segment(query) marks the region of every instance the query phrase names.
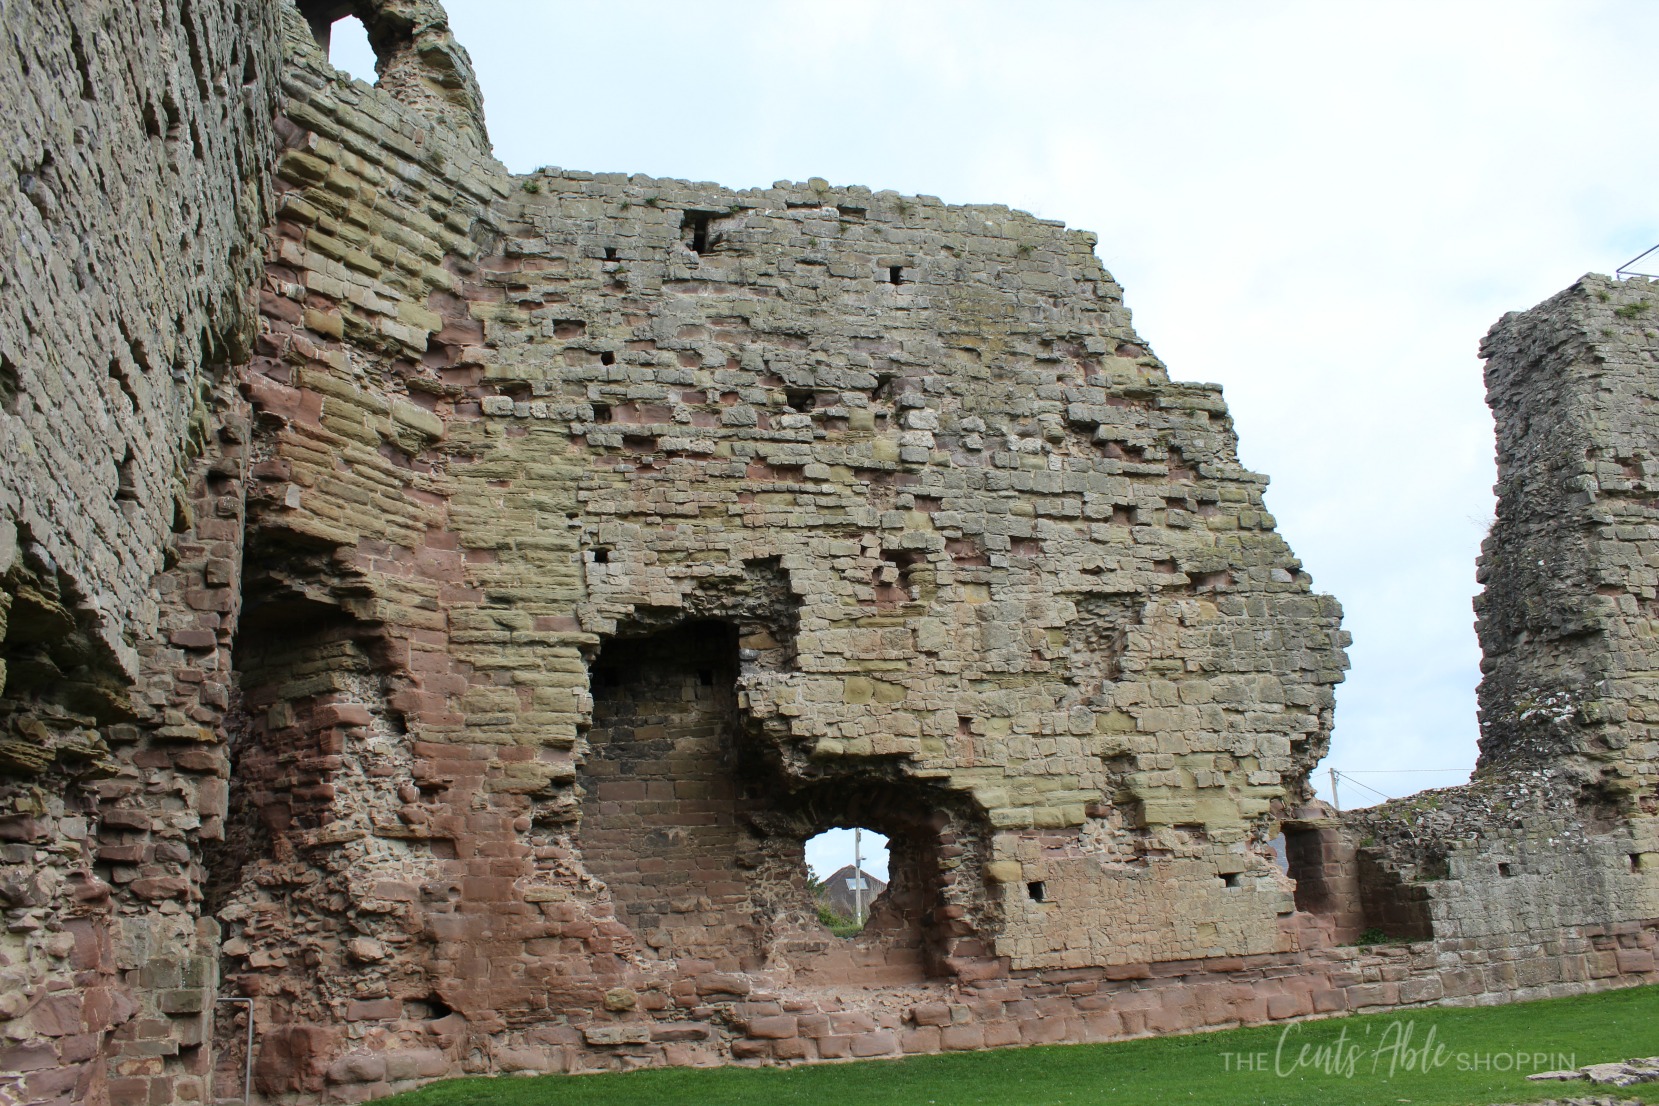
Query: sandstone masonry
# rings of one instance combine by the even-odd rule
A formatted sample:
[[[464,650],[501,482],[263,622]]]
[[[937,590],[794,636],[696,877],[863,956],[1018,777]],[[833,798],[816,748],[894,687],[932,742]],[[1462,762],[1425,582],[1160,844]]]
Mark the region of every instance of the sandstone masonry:
[[[1275,530],[1215,386],[1175,382],[1137,333],[1089,235],[1015,211],[810,182],[756,190],[554,169],[513,177],[492,159],[471,64],[431,0],[259,5],[193,0],[149,8],[33,3],[5,51],[0,87],[33,97],[12,120],[21,157],[1,311],[0,906],[0,1086],[23,1102],[158,1103],[238,1096],[251,1015],[255,1096],[270,1102],[359,1101],[441,1075],[738,1062],[796,1062],[1120,1037],[1418,1003],[1492,1001],[1655,979],[1654,752],[1645,712],[1652,591],[1645,485],[1654,354],[1640,286],[1593,279],[1494,332],[1489,350],[1504,505],[1483,563],[1483,764],[1473,785],[1341,819],[1312,801],[1307,775],[1326,750],[1347,635]],[[889,835],[893,877],[862,934],[843,940],[817,923],[802,847],[819,830],[855,824]],[[381,62],[376,89],[333,72],[314,37],[348,11],[362,16]],[[1376,927],[1414,943],[1364,948],[1342,943]]]

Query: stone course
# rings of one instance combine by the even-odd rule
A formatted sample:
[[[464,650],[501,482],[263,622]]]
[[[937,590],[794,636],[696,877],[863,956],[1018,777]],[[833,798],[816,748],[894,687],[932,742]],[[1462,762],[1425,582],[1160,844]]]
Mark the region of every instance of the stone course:
[[[23,1101],[168,1102],[239,1096],[247,1015],[221,997],[252,1000],[254,1096],[268,1102],[356,1102],[449,1074],[846,1059],[1138,1036],[1399,1006],[1553,995],[1658,979],[1652,741],[1644,726],[1648,594],[1640,422],[1617,421],[1653,379],[1637,288],[1594,279],[1496,332],[1489,346],[1505,505],[1485,557],[1483,768],[1475,784],[1397,808],[1341,816],[1313,802],[1307,775],[1326,751],[1347,634],[1276,531],[1215,386],[1175,382],[1138,334],[1090,235],[1019,212],[809,181],[756,189],[555,169],[512,177],[492,158],[471,64],[431,0],[255,5],[195,0],[163,11],[33,4],[0,87],[55,90],[14,122],[60,143],[11,197],[28,241],[7,288],[58,289],[51,312],[8,298],[3,309],[0,642],[0,910],[0,1089]],[[818,924],[802,856],[806,838],[853,824],[889,835],[893,877],[861,935],[841,940]],[[313,36],[348,9],[362,16],[381,61],[376,89],[333,72]],[[106,203],[108,155],[124,145],[139,204]],[[1557,503],[1562,465],[1587,448],[1594,481]],[[1548,547],[1549,579],[1511,567]],[[1373,928],[1401,943],[1344,945]]]

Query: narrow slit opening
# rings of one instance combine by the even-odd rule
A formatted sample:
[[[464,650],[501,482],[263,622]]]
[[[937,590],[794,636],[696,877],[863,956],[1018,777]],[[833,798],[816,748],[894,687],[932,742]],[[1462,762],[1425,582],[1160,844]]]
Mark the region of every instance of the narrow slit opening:
[[[710,224],[714,213],[702,211],[686,211],[682,224],[682,238],[692,251],[700,255],[708,252],[710,245]]]

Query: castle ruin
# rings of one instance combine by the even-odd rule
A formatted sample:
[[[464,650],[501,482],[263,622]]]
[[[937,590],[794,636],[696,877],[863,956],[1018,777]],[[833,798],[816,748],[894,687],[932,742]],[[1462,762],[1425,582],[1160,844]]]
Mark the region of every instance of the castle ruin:
[[[1494,328],[1483,351],[1498,432],[1500,514],[1481,558],[1481,764],[1472,783],[1341,816],[1314,800],[1307,778],[1326,750],[1347,637],[1263,507],[1264,478],[1242,468],[1219,387],[1173,381],[1131,321],[1090,235],[1015,211],[808,181],[758,190],[551,169],[515,177],[493,160],[471,65],[434,0],[165,0],[149,5],[30,0],[9,9],[0,72],[15,181],[6,190],[0,323],[0,1097],[135,1106],[239,1097],[246,1061],[262,1103],[356,1102],[452,1074],[851,1058],[1116,1038],[1429,1003],[1484,1003],[1659,981],[1659,752],[1648,715],[1659,707],[1655,285],[1593,277]],[[807,838],[832,826],[875,828],[892,841],[892,878],[861,934],[842,939],[818,924],[802,853]],[[332,71],[318,39],[345,13],[362,17],[380,61],[375,89]],[[1405,940],[1358,947],[1367,929]]]

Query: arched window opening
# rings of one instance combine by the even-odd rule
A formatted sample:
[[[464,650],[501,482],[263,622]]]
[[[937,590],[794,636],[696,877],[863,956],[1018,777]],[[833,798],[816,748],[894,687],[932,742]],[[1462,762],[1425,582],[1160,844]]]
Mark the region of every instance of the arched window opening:
[[[309,25],[316,42],[328,57],[330,64],[339,71],[371,83],[375,80],[377,58],[365,26],[356,14],[356,0],[299,0],[299,10]]]
[[[805,852],[814,902],[820,922],[838,937],[851,937],[864,930],[889,884],[889,848],[887,836],[866,828],[856,827],[851,829],[833,828],[806,840]]]
[[[364,24],[355,15],[347,15],[335,21],[330,28],[324,44],[330,63],[335,69],[371,84],[375,83],[377,72],[377,59]]]

